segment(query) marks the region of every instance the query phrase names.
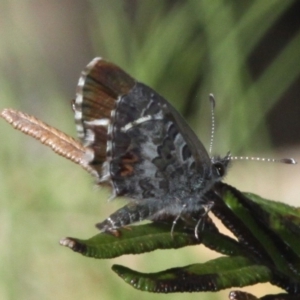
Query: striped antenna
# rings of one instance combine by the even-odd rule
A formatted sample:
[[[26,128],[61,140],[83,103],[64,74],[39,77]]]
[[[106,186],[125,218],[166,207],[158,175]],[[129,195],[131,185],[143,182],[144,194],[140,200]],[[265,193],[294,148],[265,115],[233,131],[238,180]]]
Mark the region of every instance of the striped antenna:
[[[298,163],[295,159],[291,158],[276,159],[270,158],[255,157],[243,156],[232,156],[229,152],[226,157],[230,160],[243,160],[256,161],[271,162],[287,164],[291,164],[294,165]],[[214,112],[216,103],[214,95],[212,93],[210,94],[209,95],[209,99],[211,106],[211,134],[209,152],[211,155],[213,146],[215,129],[215,117]]]
[[[213,143],[214,139],[215,127],[215,118],[214,114],[215,104],[215,99],[213,94],[209,94],[209,99],[211,106],[211,134],[210,143],[209,152],[211,155],[212,151]]]
[[[253,157],[243,156],[230,156],[229,159],[232,160],[248,160],[255,161],[272,162],[278,163],[291,164],[297,164],[297,160],[296,162],[293,158],[290,158],[277,159],[269,158]]]

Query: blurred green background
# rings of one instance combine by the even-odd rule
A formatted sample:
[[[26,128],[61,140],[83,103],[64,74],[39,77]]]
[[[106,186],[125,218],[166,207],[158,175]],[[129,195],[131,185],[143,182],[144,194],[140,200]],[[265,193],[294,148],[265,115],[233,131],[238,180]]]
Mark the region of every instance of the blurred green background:
[[[208,147],[210,136],[210,118],[208,94],[214,93],[217,101],[214,152],[224,154],[229,150],[235,155],[251,155],[279,157],[292,156],[299,159],[300,105],[300,1],[273,1],[194,0],[179,1],[153,0],[121,0],[62,1],[33,0],[29,1],[1,0],[0,6],[0,109],[11,107],[33,115],[71,135],[76,136],[70,100],[74,98],[76,86],[81,70],[94,56],[102,56],[119,65],[137,79],[154,88],[163,95],[185,116],[204,144]],[[216,255],[200,246],[171,251],[158,251],[138,256],[128,256],[106,261],[88,259],[59,246],[58,242],[61,237],[68,236],[87,238],[97,233],[94,224],[106,217],[121,205],[122,201],[105,203],[110,191],[93,187],[93,181],[83,170],[53,153],[32,139],[14,130],[2,120],[0,130],[0,299],[136,299],[227,299],[228,291],[217,293],[156,295],[138,292],[123,282],[109,269],[115,262],[143,272],[153,272],[177,266],[206,261]],[[242,190],[247,190],[268,198],[297,204],[299,167],[236,161],[225,181]],[[252,289],[257,295],[279,291],[268,284],[266,288],[257,285]]]

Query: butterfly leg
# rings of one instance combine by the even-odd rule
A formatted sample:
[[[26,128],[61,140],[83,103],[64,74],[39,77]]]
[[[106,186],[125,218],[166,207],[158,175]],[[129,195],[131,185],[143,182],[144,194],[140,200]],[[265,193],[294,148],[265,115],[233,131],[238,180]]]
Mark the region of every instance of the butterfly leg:
[[[173,234],[175,226],[176,225],[178,220],[180,219],[178,218],[181,218],[182,213],[184,210],[186,206],[187,205],[183,205],[181,212],[177,215],[177,217],[173,220],[171,230],[171,236],[173,239]]]
[[[210,201],[205,205],[203,205],[204,211],[204,212],[200,217],[194,229],[194,234],[196,238],[196,239],[200,240],[199,239],[198,233],[200,225],[202,222],[202,226],[201,231],[205,230],[204,229],[204,223],[205,225],[204,219],[207,215],[211,209],[213,207],[214,203]]]
[[[108,231],[113,231],[118,228],[123,227],[130,224],[144,220],[152,216],[158,211],[157,206],[151,205],[151,201],[147,204],[131,203],[123,207],[112,214],[104,221],[96,224],[96,226],[99,230],[103,232]]]

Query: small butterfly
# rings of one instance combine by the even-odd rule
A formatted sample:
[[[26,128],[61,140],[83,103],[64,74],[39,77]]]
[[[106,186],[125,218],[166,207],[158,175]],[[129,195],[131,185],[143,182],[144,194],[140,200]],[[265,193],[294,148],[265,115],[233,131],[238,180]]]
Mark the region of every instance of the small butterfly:
[[[182,117],[171,104],[151,88],[137,81],[117,66],[100,58],[96,58],[87,65],[80,78],[77,89],[76,99],[73,105],[78,136],[87,149],[85,161],[94,171],[98,184],[110,184],[113,191],[112,199],[118,196],[124,196],[129,199],[129,203],[111,215],[104,221],[95,225],[102,231],[113,231],[120,227],[147,219],[152,220],[159,220],[165,215],[174,218],[173,227],[178,219],[187,220],[196,212],[205,212],[200,215],[195,230],[196,237],[201,220],[211,207],[212,203],[204,194],[225,176],[230,159],[229,153],[224,157],[209,157],[208,153],[195,134]]]

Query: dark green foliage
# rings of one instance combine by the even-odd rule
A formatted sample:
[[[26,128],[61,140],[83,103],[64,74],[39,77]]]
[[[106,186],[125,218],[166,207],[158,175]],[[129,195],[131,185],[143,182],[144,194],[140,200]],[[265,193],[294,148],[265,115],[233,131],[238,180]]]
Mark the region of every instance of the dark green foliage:
[[[208,247],[227,256],[199,264],[195,264],[183,267],[177,267],[156,273],[144,274],[119,265],[113,266],[113,270],[126,282],[135,288],[144,291],[160,293],[206,291],[215,291],[232,287],[241,287],[269,281],[283,288],[291,295],[295,294],[299,295],[300,284],[299,253],[296,241],[300,236],[296,234],[300,215],[297,209],[284,204],[266,200],[251,194],[243,194],[230,186],[220,183],[208,195],[216,202],[212,210],[222,221],[238,238],[238,242],[219,232],[208,217],[200,236],[202,240],[195,239],[192,228],[186,228],[182,225],[176,226],[172,237],[170,231],[172,224],[153,223],[144,225],[134,226],[129,229],[122,229],[112,235],[105,233],[99,234],[88,240],[80,240],[72,238],[65,239],[62,243],[68,246],[73,250],[87,256],[98,258],[110,258],[125,254],[136,254],[161,249],[177,248],[201,243]],[[252,295],[248,296],[241,293],[236,295],[236,299],[251,299]],[[289,231],[283,224],[295,227],[294,233]],[[287,241],[284,234],[287,233]]]
[[[272,276],[270,271],[267,267],[255,264],[251,261],[243,257],[235,256],[233,257],[222,257],[203,264],[196,264],[180,268],[175,268],[156,273],[149,274],[145,274],[134,271],[122,266],[114,265],[113,269],[123,280],[137,289],[150,292],[164,293],[177,292],[189,292],[212,291],[217,291],[235,286],[245,286],[254,284],[260,282],[268,282]]]

